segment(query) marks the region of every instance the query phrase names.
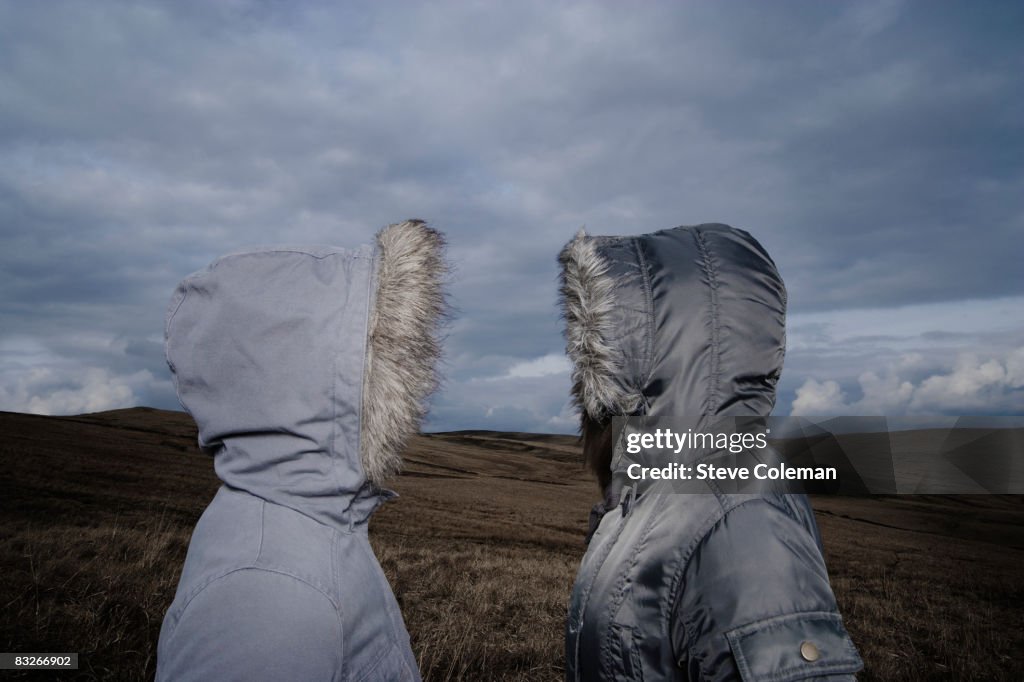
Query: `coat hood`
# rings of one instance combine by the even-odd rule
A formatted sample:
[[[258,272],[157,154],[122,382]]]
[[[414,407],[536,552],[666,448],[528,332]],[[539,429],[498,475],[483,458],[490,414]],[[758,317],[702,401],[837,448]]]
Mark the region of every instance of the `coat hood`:
[[[227,486],[294,509],[324,523],[350,526],[364,522],[387,494],[380,486],[401,467],[401,452],[408,437],[415,433],[426,410],[426,399],[437,386],[438,328],[445,311],[442,281],[446,272],[443,235],[415,219],[386,227],[377,234],[376,243],[349,250],[331,246],[261,248],[225,256],[179,283],[170,303],[165,330],[167,359],[181,404],[197,422],[200,446],[213,454],[216,473]]]
[[[766,250],[748,233],[721,223],[679,227],[637,236],[587,236],[582,230],[561,251],[561,301],[566,322],[567,352],[573,364],[573,398],[582,414],[599,423],[615,416],[644,415],[654,417],[766,416],[771,412],[784,358],[786,291],[782,280]]]

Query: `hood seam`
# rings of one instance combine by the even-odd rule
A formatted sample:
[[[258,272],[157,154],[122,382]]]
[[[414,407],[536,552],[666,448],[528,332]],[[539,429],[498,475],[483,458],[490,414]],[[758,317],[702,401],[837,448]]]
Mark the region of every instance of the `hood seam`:
[[[638,268],[642,283],[646,310],[644,315],[646,325],[644,359],[646,367],[643,373],[638,393],[640,401],[638,408],[642,408],[643,415],[648,413],[649,405],[645,389],[649,384],[654,368],[654,330],[655,326],[653,302],[653,290],[651,282],[649,266],[641,245],[641,240],[635,236],[632,240],[638,261]]]
[[[363,342],[362,349],[363,353],[362,372],[359,383],[361,389],[357,409],[358,423],[356,445],[356,459],[359,468],[365,479],[369,480],[369,475],[363,460],[364,420],[366,383],[370,373],[370,366],[372,361],[371,338],[370,338],[373,308],[376,304],[379,283],[381,248],[379,242],[375,239],[370,260],[369,279],[365,301],[366,305],[363,322]]]
[[[711,341],[712,349],[709,365],[708,388],[708,414],[716,414],[720,401],[720,365],[721,361],[720,352],[720,327],[718,293],[719,284],[716,267],[704,232],[699,229],[694,229],[693,234],[702,258],[702,266],[708,281],[710,315],[711,319]]]

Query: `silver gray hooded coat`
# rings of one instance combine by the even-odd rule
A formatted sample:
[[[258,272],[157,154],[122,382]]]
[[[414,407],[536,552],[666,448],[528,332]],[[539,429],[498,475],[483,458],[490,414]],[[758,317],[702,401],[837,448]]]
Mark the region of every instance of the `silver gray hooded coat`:
[[[400,450],[424,414],[426,397],[435,386],[436,333],[443,306],[443,237],[420,221],[407,221],[381,230],[374,245],[351,250],[328,247],[275,247],[228,255],[183,281],[173,295],[166,322],[166,353],[181,403],[197,421],[200,445],[208,451],[223,484],[195,527],[175,597],[163,621],[158,647],[157,679],[178,682],[194,680],[419,680],[418,668],[396,600],[367,540],[368,518],[391,494],[380,485],[401,466]]]
[[[567,680],[731,680],[784,682],[808,679],[849,680],[863,665],[842,624],[822,556],[818,529],[805,495],[726,494],[709,482],[706,494],[663,493],[656,487],[606,491],[606,503],[575,581],[566,625]],[[671,229],[634,237],[589,237],[582,232],[562,251],[562,302],[567,324],[567,349],[574,366],[574,398],[583,413],[598,422],[613,416],[690,417],[767,416],[772,409],[785,349],[785,288],[774,264],[759,243],[747,233],[718,223]]]

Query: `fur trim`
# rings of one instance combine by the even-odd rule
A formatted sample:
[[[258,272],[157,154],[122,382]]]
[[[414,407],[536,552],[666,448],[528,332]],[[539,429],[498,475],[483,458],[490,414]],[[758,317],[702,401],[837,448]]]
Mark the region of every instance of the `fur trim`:
[[[448,269],[444,257],[444,236],[420,220],[409,220],[383,228],[377,235],[378,252],[376,297],[370,317],[363,393],[361,455],[364,472],[370,482],[378,486],[401,469],[401,454],[409,437],[416,433],[427,410],[427,398],[440,384],[436,366],[440,356],[439,328],[448,311],[443,286]]]
[[[639,396],[624,389],[616,378],[620,368],[617,358],[617,351],[609,340],[612,329],[611,314],[616,304],[614,292],[617,283],[608,273],[608,262],[598,253],[595,241],[582,230],[564,247],[558,259],[562,266],[560,295],[563,313],[566,323],[566,351],[573,364],[573,381],[572,394],[576,405],[586,416],[601,423],[610,417],[631,414],[639,405]]]

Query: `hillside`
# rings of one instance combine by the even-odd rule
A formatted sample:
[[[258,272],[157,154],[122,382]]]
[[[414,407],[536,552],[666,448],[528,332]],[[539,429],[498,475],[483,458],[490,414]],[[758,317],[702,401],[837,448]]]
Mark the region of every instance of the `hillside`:
[[[44,417],[0,412],[0,453],[6,470],[0,489],[1,652],[80,652],[80,671],[60,679],[152,679],[158,627],[174,590],[193,524],[218,487],[209,457],[197,450],[192,420],[183,413],[139,408],[73,417]],[[581,555],[588,512],[597,489],[580,464],[576,438],[565,436],[468,431],[418,436],[409,446],[406,471],[394,485],[402,497],[385,505],[371,521],[371,538],[402,607],[425,680],[559,680],[562,673],[562,628],[568,593]],[[1024,504],[1019,496],[815,498],[833,584],[848,626],[867,663],[865,680],[1024,679],[1024,665],[1018,652],[1024,648]]]

